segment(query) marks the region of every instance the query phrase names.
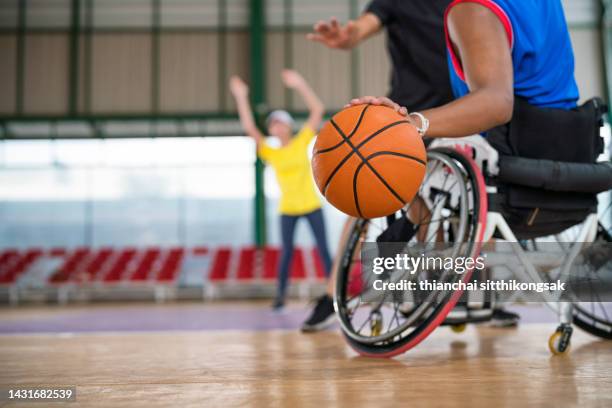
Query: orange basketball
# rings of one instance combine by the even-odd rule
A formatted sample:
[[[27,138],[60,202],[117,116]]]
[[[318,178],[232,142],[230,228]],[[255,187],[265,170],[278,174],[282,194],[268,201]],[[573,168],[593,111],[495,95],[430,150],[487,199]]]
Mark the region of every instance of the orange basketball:
[[[372,105],[359,105],[349,107],[337,113],[323,127],[317,138],[314,148],[312,163],[314,178],[319,189],[329,202],[344,213],[361,218],[374,218],[389,215],[400,209],[412,200],[421,185],[426,169],[426,151],[422,140],[415,127],[408,122],[407,118],[387,107]]]

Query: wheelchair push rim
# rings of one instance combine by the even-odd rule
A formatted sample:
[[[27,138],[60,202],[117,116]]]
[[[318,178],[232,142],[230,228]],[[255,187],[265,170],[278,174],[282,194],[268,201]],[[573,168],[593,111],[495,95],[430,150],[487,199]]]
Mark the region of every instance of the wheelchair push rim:
[[[423,302],[416,307],[409,310],[407,315],[400,311],[399,302],[393,302],[393,315],[384,333],[370,329],[369,335],[360,334],[362,330],[375,313],[380,319],[380,306],[372,309],[366,320],[356,327],[352,320],[358,307],[352,310],[348,302],[356,300],[347,296],[350,275],[353,268],[360,241],[364,239],[364,233],[377,220],[355,220],[342,257],[337,278],[335,296],[335,305],[343,332],[349,343],[359,354],[378,357],[389,357],[402,353],[422,341],[436,327],[442,323],[445,317],[459,299],[461,292],[455,291],[441,291],[433,293],[428,302]],[[447,218],[443,223],[448,230],[443,232],[445,240],[457,238],[452,244],[453,256],[470,256],[480,251],[479,240],[484,230],[483,225],[486,218],[486,199],[483,207],[484,182],[475,164],[462,154],[451,149],[433,149],[428,152],[429,169],[437,167],[448,176],[453,176],[458,187],[459,197],[457,201],[459,208],[455,213],[450,209]],[[452,273],[446,276],[454,281],[461,279],[467,281],[471,275],[470,271],[460,275]],[[419,195],[427,194],[427,178],[432,171],[426,177]],[[458,210],[460,219],[454,219],[454,229],[450,219],[457,216]],[[438,191],[437,198],[445,191]],[[435,199],[430,205],[436,206]],[[450,236],[450,231],[454,231],[454,236]],[[435,304],[430,301],[436,299]],[[468,242],[463,242],[462,237]]]

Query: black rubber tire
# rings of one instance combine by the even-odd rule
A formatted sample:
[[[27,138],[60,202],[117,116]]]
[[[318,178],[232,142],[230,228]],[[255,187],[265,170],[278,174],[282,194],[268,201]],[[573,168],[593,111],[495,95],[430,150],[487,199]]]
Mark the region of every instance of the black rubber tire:
[[[434,309],[427,318],[422,321],[408,333],[404,336],[396,340],[383,343],[372,344],[359,342],[343,331],[344,336],[351,347],[360,354],[372,357],[391,357],[403,353],[412,347],[405,347],[426,330],[432,330],[431,325],[437,319],[452,296],[452,291]],[[350,273],[350,260],[361,231],[367,220],[356,220],[346,246],[340,268],[344,268],[338,273],[346,274]],[[472,186],[477,186],[476,176],[472,167],[461,154],[450,148],[430,149],[451,158],[455,163],[459,162],[468,179]],[[338,293],[345,293],[348,280],[338,277],[336,295],[334,299],[337,313],[342,314],[345,308],[338,301]],[[480,214],[480,194],[487,194],[476,188],[472,187],[474,214]],[[476,232],[480,220],[476,216],[469,220],[469,230],[472,237]]]

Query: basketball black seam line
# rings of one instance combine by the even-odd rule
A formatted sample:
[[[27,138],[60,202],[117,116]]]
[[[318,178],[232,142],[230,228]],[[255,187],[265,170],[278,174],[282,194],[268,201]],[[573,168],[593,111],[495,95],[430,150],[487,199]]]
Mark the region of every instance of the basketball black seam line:
[[[360,171],[363,166],[364,162],[363,162],[361,163],[360,163],[354,174],[353,181],[353,192],[356,209],[360,217],[360,218],[364,218],[360,208],[358,196],[357,191],[357,183],[358,175]]]
[[[345,156],[331,173],[325,182],[322,191],[324,195],[332,179],[339,170],[353,154],[355,151],[354,147],[353,150]],[[411,123],[406,120],[394,122],[378,130],[369,136],[356,147],[359,148],[363,146],[363,145],[390,128],[394,127],[403,123]],[[333,120],[329,120],[334,126],[337,130],[339,129]],[[346,137],[342,132],[341,137]]]
[[[391,151],[380,151],[375,153],[374,153],[367,157],[368,161],[369,160],[375,157],[383,155],[392,155],[410,159],[419,163],[425,166],[426,162],[416,157],[402,153]]]
[[[367,110],[370,105],[371,104],[366,104],[364,108],[362,110],[355,126],[348,136],[349,140],[355,134],[359,127]],[[344,139],[334,146],[324,149],[318,150],[313,153],[314,155],[322,153],[325,153],[334,150],[339,147],[345,143]]]
[[[354,198],[355,204],[357,211],[361,218],[364,218],[360,208],[359,203],[357,191],[357,179],[359,174],[365,163],[365,162],[360,163],[355,172],[353,180],[353,188]],[[380,151],[372,154],[365,159],[369,160],[373,158],[384,155],[392,155],[413,160],[425,166],[425,162],[419,159],[412,156],[390,151]]]
[[[358,149],[371,140],[385,131],[400,124],[405,123],[411,123],[405,120],[401,121],[397,121],[385,126],[377,131],[370,135],[356,147]],[[352,149],[354,150],[344,157],[332,172],[324,184],[323,189],[324,196],[328,186],[332,179],[339,170],[348,160],[355,152],[355,147],[351,144]],[[333,120],[329,121],[333,124],[338,132],[339,128]],[[342,132],[341,137],[346,137]]]
[[[405,203],[405,202],[398,193],[393,190],[384,179],[372,166],[368,161],[361,153],[346,137],[342,131],[332,118],[330,121],[342,137],[346,139],[347,144],[352,148],[354,153],[358,155],[362,160],[363,163],[365,163],[375,175],[387,188],[401,203]]]

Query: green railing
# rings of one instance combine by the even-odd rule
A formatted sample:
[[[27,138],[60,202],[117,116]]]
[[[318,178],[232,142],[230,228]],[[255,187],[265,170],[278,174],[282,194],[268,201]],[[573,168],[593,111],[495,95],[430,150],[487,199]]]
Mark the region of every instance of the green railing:
[[[14,26],[0,28],[0,36],[15,36],[14,62],[9,59],[4,63],[15,63],[15,75],[14,110],[10,112],[0,112],[0,139],[35,139],[144,137],[138,134],[125,133],[118,135],[106,132],[104,123],[121,121],[149,121],[154,124],[161,121],[213,120],[223,122],[235,122],[237,118],[229,102],[225,85],[228,79],[228,53],[236,50],[228,50],[228,35],[238,33],[248,34],[250,38],[249,65],[252,86],[265,92],[266,69],[262,62],[266,59],[265,43],[267,34],[280,32],[283,36],[284,67],[294,67],[294,52],[291,41],[295,33],[304,34],[311,30],[311,25],[295,24],[295,7],[297,2],[293,0],[281,0],[274,3],[274,7],[282,7],[282,24],[265,24],[266,0],[254,2],[250,0],[244,2],[250,16],[244,25],[231,24],[228,20],[228,8],[231,4],[231,0],[216,0],[217,23],[213,26],[163,26],[161,10],[165,0],[150,0],[150,23],[146,26],[102,26],[94,24],[94,16],[97,4],[103,4],[98,0],[70,0],[69,23],[64,27],[48,27],[34,26],[28,20],[28,9],[31,5],[29,0],[16,0],[18,6]],[[93,58],[94,38],[96,34],[148,34],[151,40],[149,106],[145,111],[115,112],[93,110]],[[160,103],[161,59],[161,35],[176,33],[188,34],[211,33],[216,35],[217,84],[216,108],[186,112],[161,109]],[[25,105],[27,61],[29,35],[62,34],[67,35],[68,64],[66,68],[68,80],[66,90],[67,106],[63,113],[47,114],[29,111]],[[80,135],[63,135],[60,131],[46,136],[25,131],[17,132],[11,130],[15,124],[45,124],[52,128],[58,124],[80,122],[91,130]],[[351,83],[351,95],[357,95],[359,90],[359,70],[358,51],[352,51],[351,56],[350,72],[346,74]],[[196,135],[191,132],[183,132],[178,125],[180,131],[169,134],[153,132],[147,137],[224,136],[224,132],[209,132],[202,130]],[[292,92],[284,90],[283,106],[299,118],[306,116],[306,112],[295,110]],[[354,18],[360,13],[358,0],[337,0],[347,11],[347,16]],[[267,111],[267,99],[263,93],[258,103],[260,112]]]
[[[604,79],[606,84],[606,88],[605,90],[607,94],[606,100],[610,101],[610,95],[612,95],[612,0],[602,0],[602,7],[603,11],[601,28],[602,32],[602,38],[604,61],[605,76]],[[608,112],[608,122],[612,124],[612,112]]]

